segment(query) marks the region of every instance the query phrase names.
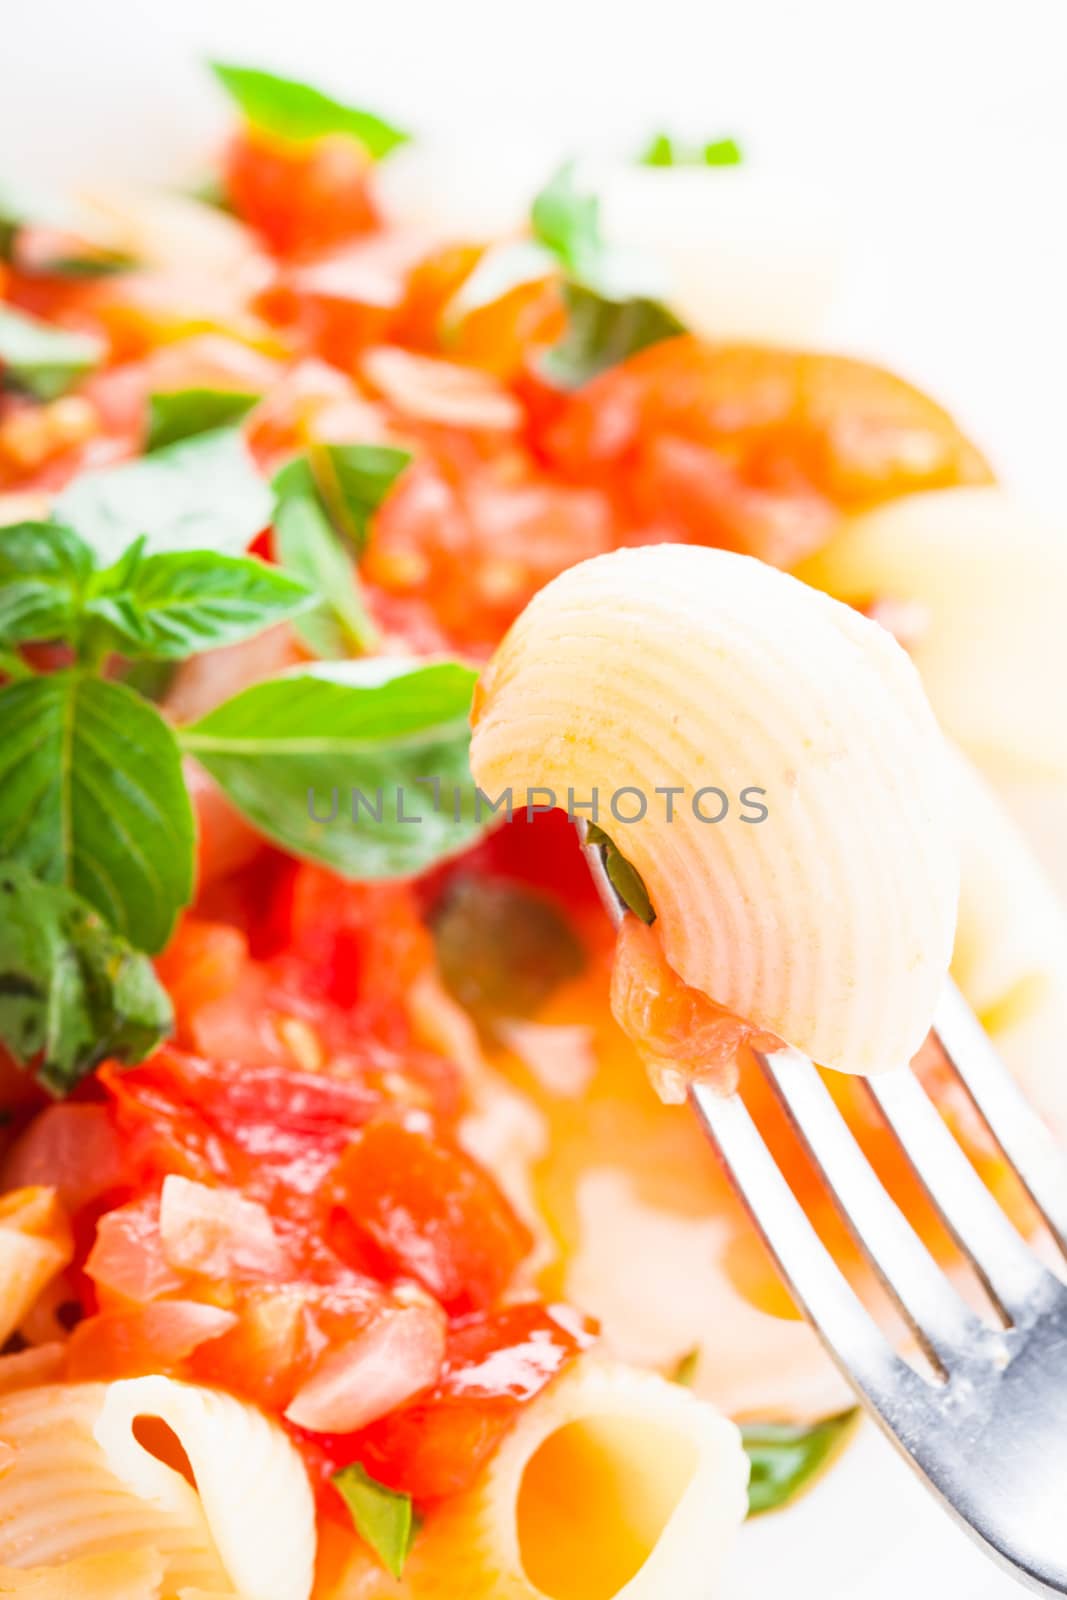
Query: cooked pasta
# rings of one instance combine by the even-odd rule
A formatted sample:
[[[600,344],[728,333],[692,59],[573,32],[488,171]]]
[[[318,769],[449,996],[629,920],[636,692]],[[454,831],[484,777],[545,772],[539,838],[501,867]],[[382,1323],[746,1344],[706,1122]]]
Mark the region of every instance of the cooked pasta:
[[[863,603],[876,597],[917,603],[920,613],[912,652],[935,712],[945,730],[975,757],[1011,774],[1067,775],[1067,723],[1062,706],[1063,685],[1067,678],[1067,540],[1062,524],[1039,515],[998,487],[945,489],[907,496],[848,519],[828,546],[797,569],[802,578],[846,601]]]
[[[510,787],[516,805],[554,800],[596,815],[648,886],[663,952],[682,981],[829,1066],[864,1073],[902,1064],[917,1050],[926,1033],[949,959],[956,907],[957,867],[944,744],[908,659],[884,629],[756,561],[719,551],[662,545],[603,557],[572,569],[542,591],[507,637],[484,680],[472,747],[474,777],[493,800]],[[743,810],[755,794],[767,811],[762,822]],[[675,795],[670,821],[663,796]]]
[[[57,1566],[89,1557],[146,1552],[161,1559],[167,1595],[189,1589],[242,1596],[242,1600],[308,1600],[315,1541],[312,1501],[304,1467],[283,1432],[252,1407],[221,1393],[156,1376],[102,1384],[71,1384],[18,1390],[0,1399],[0,1439],[15,1455],[0,1479],[0,1565],[18,1569]],[[161,1456],[170,1450],[189,1463],[195,1486]],[[148,1441],[161,1440],[160,1455],[152,1454],[137,1430],[143,1425],[155,1428]]]
[[[20,1596],[22,1600],[160,1600],[164,1568],[161,1559],[150,1550],[111,1553],[78,1558],[59,1565],[22,1570],[6,1567],[0,1568],[0,1595]]]
[[[349,1593],[374,1599],[401,1592],[423,1600],[621,1600],[703,1600],[714,1593],[718,1574],[747,1508],[748,1463],[736,1427],[686,1389],[653,1375],[586,1358],[528,1409],[472,1490],[435,1511],[415,1548],[401,1591],[367,1573],[359,1553],[333,1576],[324,1600],[340,1600]]]
[[[68,1224],[54,1189],[46,1187],[24,1187],[0,1197],[0,1344],[21,1324],[47,1286],[70,1261],[73,1248]]]

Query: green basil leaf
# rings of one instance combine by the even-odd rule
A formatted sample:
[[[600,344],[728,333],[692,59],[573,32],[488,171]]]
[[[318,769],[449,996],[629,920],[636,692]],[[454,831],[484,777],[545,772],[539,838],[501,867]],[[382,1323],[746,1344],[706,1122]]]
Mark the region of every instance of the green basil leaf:
[[[36,259],[32,263],[20,262],[20,270],[30,276],[59,278],[78,281],[102,279],[137,270],[141,263],[137,259],[125,253],[73,240],[70,247],[55,255]]]
[[[810,1426],[778,1424],[753,1424],[741,1426],[742,1441],[751,1463],[749,1490],[749,1515],[753,1516],[782,1507],[804,1489],[845,1443],[858,1415],[858,1410],[854,1409]]]
[[[129,658],[182,659],[199,652],[245,639],[316,604],[317,596],[301,579],[257,558],[225,556],[209,551],[182,551],[150,555],[140,560],[132,572],[124,572],[125,559],[90,582],[85,616],[107,628],[113,648]]]
[[[356,1462],[333,1474],[332,1479],[349,1511],[356,1531],[377,1555],[384,1566],[395,1579],[400,1578],[418,1530],[418,1523],[410,1496],[390,1489],[373,1478]]]
[[[469,713],[476,671],[457,662],[417,663],[376,658],[361,661],[318,664],[254,685],[179,733],[183,748],[197,758],[255,827],[297,855],[321,861],[348,878],[377,879],[411,876],[468,845],[483,829],[469,768]]]
[[[122,685],[75,671],[62,671],[13,683],[0,690],[0,856],[18,859],[45,882],[64,885],[83,897],[123,936],[140,949],[155,953],[166,943],[179,909],[189,901],[193,886],[194,825],[175,734],[154,708]]]
[[[620,363],[648,346],[684,333],[684,325],[660,302],[643,297],[619,300],[604,297],[593,290],[574,283],[564,285],[563,292],[568,314],[568,332],[542,358],[543,369],[551,382],[566,389],[578,387],[609,368]]]
[[[248,392],[195,388],[157,393],[150,396],[147,450],[152,452],[180,441],[240,422],[259,401],[260,395]]]
[[[489,1024],[498,1019],[531,1016],[561,983],[581,973],[587,961],[583,946],[559,906],[549,897],[515,883],[477,873],[458,874],[434,912],[432,924],[440,973],[447,989],[480,1023]]]
[[[557,171],[547,185],[534,199],[531,211],[531,227],[534,239],[553,255],[570,276],[579,279],[595,276],[599,269],[605,248],[601,235],[599,199],[593,194],[583,191],[577,184],[574,162],[568,162]]]
[[[347,105],[309,85],[262,70],[212,61],[210,65],[217,80],[236,103],[246,120],[258,129],[295,141],[307,141],[331,134],[346,134],[357,139],[373,159],[379,159],[410,140],[410,135],[370,112]]]
[[[741,164],[744,159],[744,153],[739,143],[733,137],[725,137],[694,146],[682,145],[665,133],[661,132],[654,136],[639,158],[639,164],[661,167],[682,166],[731,166]]]
[[[92,547],[101,561],[115,561],[139,535],[146,535],[149,552],[210,549],[226,554],[241,554],[271,519],[271,499],[268,485],[260,478],[239,430],[227,428],[199,434],[127,463],[82,473],[58,498],[54,508],[55,519],[74,528]]]
[[[684,326],[661,302],[639,288],[637,274],[621,252],[609,250],[601,234],[599,200],[579,188],[572,163],[564,166],[534,201],[530,219],[535,239],[555,256],[566,273],[563,290],[569,325],[562,339],[542,357],[543,372],[550,382],[564,388],[578,387],[606,369],[621,362],[647,346],[684,332]]]
[[[411,452],[391,446],[363,444],[313,445],[307,457],[323,507],[338,533],[349,541],[357,555],[362,555],[369,541],[372,517],[412,458]]]
[[[103,344],[92,336],[56,327],[6,306],[0,306],[0,382],[22,390],[39,400],[46,401],[59,397],[98,365],[104,354]]]
[[[285,567],[309,583],[321,597],[319,604],[299,617],[295,624],[299,636],[322,659],[343,659],[370,651],[376,642],[376,632],[366,611],[354,563],[343,547],[321,503],[309,464],[303,457],[287,466],[274,482],[279,496],[274,518],[274,551]]]
[[[647,925],[652,925],[656,916],[647,889],[641,876],[628,860],[624,857],[610,837],[596,824],[590,823],[586,825],[585,842],[600,848],[606,872],[610,882],[629,910]]]
[[[148,959],[115,934],[83,899],[59,885],[43,883],[18,861],[0,861],[0,1040],[19,1066],[33,1065],[36,1075],[52,1092],[64,1095],[107,1056],[131,1064],[142,1059],[173,1029],[172,1006]]]
[[[47,523],[20,523],[0,529],[0,642],[7,644],[67,637],[75,630],[81,597],[92,570],[92,551],[70,530]]]

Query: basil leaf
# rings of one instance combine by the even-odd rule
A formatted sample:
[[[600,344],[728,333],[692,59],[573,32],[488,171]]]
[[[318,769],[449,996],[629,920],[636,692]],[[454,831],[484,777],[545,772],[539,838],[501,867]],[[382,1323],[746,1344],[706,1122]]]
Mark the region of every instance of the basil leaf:
[[[354,662],[320,664],[254,685],[180,732],[181,745],[209,771],[233,803],[262,832],[296,854],[323,862],[348,878],[381,879],[413,875],[464,847],[483,830],[469,768],[469,712],[476,671],[456,662],[418,663],[377,658]],[[439,780],[439,804],[429,780]]]
[[[582,191],[576,183],[573,164],[563,167],[534,201],[530,220],[536,240],[556,257],[566,274],[562,290],[568,315],[567,333],[541,360],[548,381],[565,388],[576,387],[648,346],[686,331],[683,324],[658,300],[637,288],[636,274],[621,253],[610,251],[601,234],[599,204],[596,196]]]
[[[654,136],[639,158],[639,164],[661,167],[682,166],[729,166],[741,164],[745,158],[740,144],[733,137],[724,137],[701,145],[689,146],[679,144],[663,131]]]
[[[20,523],[0,529],[0,642],[7,644],[66,637],[75,629],[81,595],[92,571],[92,552],[72,531],[46,523]]]
[[[6,306],[0,306],[0,379],[3,383],[23,390],[38,400],[48,401],[59,397],[99,364],[104,354],[103,344],[92,336],[56,327]]]
[[[332,1480],[349,1511],[357,1533],[371,1547],[393,1578],[400,1579],[418,1530],[418,1523],[410,1496],[387,1488],[369,1475],[361,1465],[353,1463],[332,1475]]]
[[[261,398],[257,393],[194,388],[152,394],[149,403],[149,423],[146,449],[150,452],[228,425],[239,423]]]
[[[27,275],[37,277],[52,277],[77,281],[102,279],[137,270],[141,263],[129,254],[86,243],[82,245],[74,239],[69,249],[55,255],[36,259],[31,262],[19,261],[20,270]]]
[[[599,201],[594,194],[584,192],[577,186],[574,162],[569,162],[560,168],[546,186],[534,199],[531,211],[531,227],[535,240],[548,250],[571,276],[581,279],[595,275],[600,266],[605,248],[601,235]]]
[[[411,452],[391,446],[359,444],[313,446],[308,453],[308,461],[322,504],[334,528],[351,543],[357,555],[361,555],[369,543],[371,518],[412,458]]]
[[[13,683],[0,690],[0,856],[16,858],[46,882],[64,885],[82,896],[123,936],[143,951],[156,952],[165,944],[180,908],[187,903],[193,890],[193,819],[175,735],[157,711],[124,686],[75,671],[62,671]]]
[[[85,615],[106,628],[114,648],[127,657],[180,660],[205,650],[245,639],[316,604],[316,594],[299,578],[256,558],[218,555],[211,551],[165,552],[139,560],[131,571],[124,571],[126,557],[117,566],[98,575],[90,584]]]
[[[346,134],[357,139],[373,159],[379,159],[410,140],[410,135],[370,112],[347,105],[309,85],[262,70],[212,61],[210,67],[218,81],[236,103],[247,121],[258,129],[295,141],[313,140],[329,134]]]
[[[115,560],[142,534],[146,535],[148,551],[210,549],[226,554],[240,554],[271,519],[271,500],[268,486],[259,476],[239,430],[224,428],[183,439],[139,459],[115,466],[82,473],[57,499],[53,513],[57,521],[70,525],[91,545],[101,561]]]
[[[342,546],[322,506],[308,461],[301,459],[289,464],[274,482],[279,498],[274,517],[275,552],[285,567],[313,586],[322,598],[314,610],[306,611],[294,624],[299,635],[316,655],[325,659],[342,659],[371,650],[376,642],[376,632],[365,608],[354,565]]]
[[[508,881],[490,879],[483,874],[466,873],[457,876],[433,914],[432,923],[439,968],[446,988],[481,1024],[508,1017],[530,1017],[561,983],[581,973],[586,963],[584,947],[561,910],[551,898]]]
[[[565,284],[562,291],[568,312],[568,328],[563,338],[543,355],[543,368],[550,381],[564,388],[578,387],[609,368],[622,362],[648,346],[677,336],[685,331],[684,325],[660,302],[644,297],[614,300],[578,284]]]
[[[83,899],[59,885],[42,883],[24,866],[12,860],[0,862],[0,1040],[20,1067],[33,1064],[37,1078],[56,1094],[64,1094],[107,1056],[129,1064],[142,1059],[172,1030],[173,1018],[170,1000],[155,975],[150,961],[115,934]]]
[[[656,916],[647,889],[641,876],[604,831],[594,823],[586,825],[585,842],[600,848],[606,872],[610,882],[629,910],[647,925],[652,925]]]
[[[742,1441],[751,1463],[749,1490],[749,1515],[753,1516],[782,1507],[804,1489],[844,1444],[858,1415],[858,1409],[852,1409],[811,1426],[775,1424],[753,1424],[741,1426]]]

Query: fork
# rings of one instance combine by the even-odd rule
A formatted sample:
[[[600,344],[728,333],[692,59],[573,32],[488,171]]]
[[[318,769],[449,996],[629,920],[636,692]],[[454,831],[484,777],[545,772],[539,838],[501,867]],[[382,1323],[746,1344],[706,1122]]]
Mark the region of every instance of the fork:
[[[1009,1573],[1038,1595],[1067,1595],[1067,1287],[1039,1260],[986,1187],[909,1066],[867,1081],[866,1086],[936,1210],[983,1285],[999,1325],[985,1319],[964,1300],[878,1179],[812,1062],[795,1048],[755,1057],[860,1248],[914,1335],[932,1370],[925,1375],[894,1348],[819,1237],[783,1176],[741,1096],[693,1082],[687,1097],[792,1294],[867,1410],[957,1521]],[[1010,1166],[1038,1208],[1058,1249],[1067,1257],[1067,1162],[1014,1082],[960,992],[948,982],[935,1019],[935,1032],[946,1057]],[[588,843],[579,823],[586,858],[604,905],[617,925],[627,910],[607,875],[602,845]]]

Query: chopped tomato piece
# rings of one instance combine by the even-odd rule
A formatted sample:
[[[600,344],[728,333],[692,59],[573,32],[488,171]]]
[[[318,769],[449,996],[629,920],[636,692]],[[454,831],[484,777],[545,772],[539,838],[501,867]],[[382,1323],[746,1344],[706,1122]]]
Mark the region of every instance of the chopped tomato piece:
[[[225,156],[224,175],[228,195],[238,215],[258,231],[274,251],[284,255],[322,249],[371,230],[377,220],[369,185],[371,161],[359,143],[343,135],[329,136],[309,142],[294,143],[246,127],[231,140]]]
[[[163,1300],[128,1310],[105,1312],[82,1321],[74,1331],[66,1351],[68,1377],[73,1381],[114,1379],[176,1370],[198,1347],[225,1334],[235,1323],[236,1317],[225,1309],[191,1300]]]
[[[174,1268],[165,1256],[160,1231],[160,1207],[153,1198],[130,1203],[107,1213],[98,1222],[95,1242],[86,1261],[86,1272],[94,1281],[101,1301],[147,1302],[181,1290],[186,1284],[185,1275]]]
[[[650,347],[583,387],[547,425],[542,442],[551,462],[583,480],[610,481],[631,499],[636,517],[666,522],[679,537],[741,550],[784,565],[799,559],[828,535],[833,522],[825,511],[853,509],[904,493],[992,480],[988,465],[947,414],[929,398],[889,372],[851,358],[745,345],[714,345],[686,335]],[[776,501],[782,500],[794,525],[791,529]]]
[[[736,1086],[739,1074],[739,1053],[746,1048],[773,1050],[780,1047],[780,1040],[714,1003],[701,991],[685,984],[668,964],[656,931],[631,914],[624,918],[618,932],[612,980],[612,1010],[621,1027],[631,1036],[644,1056],[664,1098],[682,1100],[687,1077],[709,1080],[730,1092]]]
[[[532,1246],[531,1235],[491,1178],[469,1155],[418,1127],[383,1118],[370,1123],[344,1153],[333,1179],[336,1202],[355,1232],[376,1253],[386,1271],[416,1279],[453,1314],[489,1307],[499,1296]]]
[[[458,1323],[450,1335],[444,1374],[433,1392],[415,1405],[396,1411],[353,1437],[322,1441],[333,1468],[358,1458],[375,1478],[422,1500],[466,1490],[516,1417],[518,1407],[538,1394],[575,1356],[595,1342],[594,1326],[566,1308],[531,1304],[517,1305],[493,1315],[473,1317]]]

